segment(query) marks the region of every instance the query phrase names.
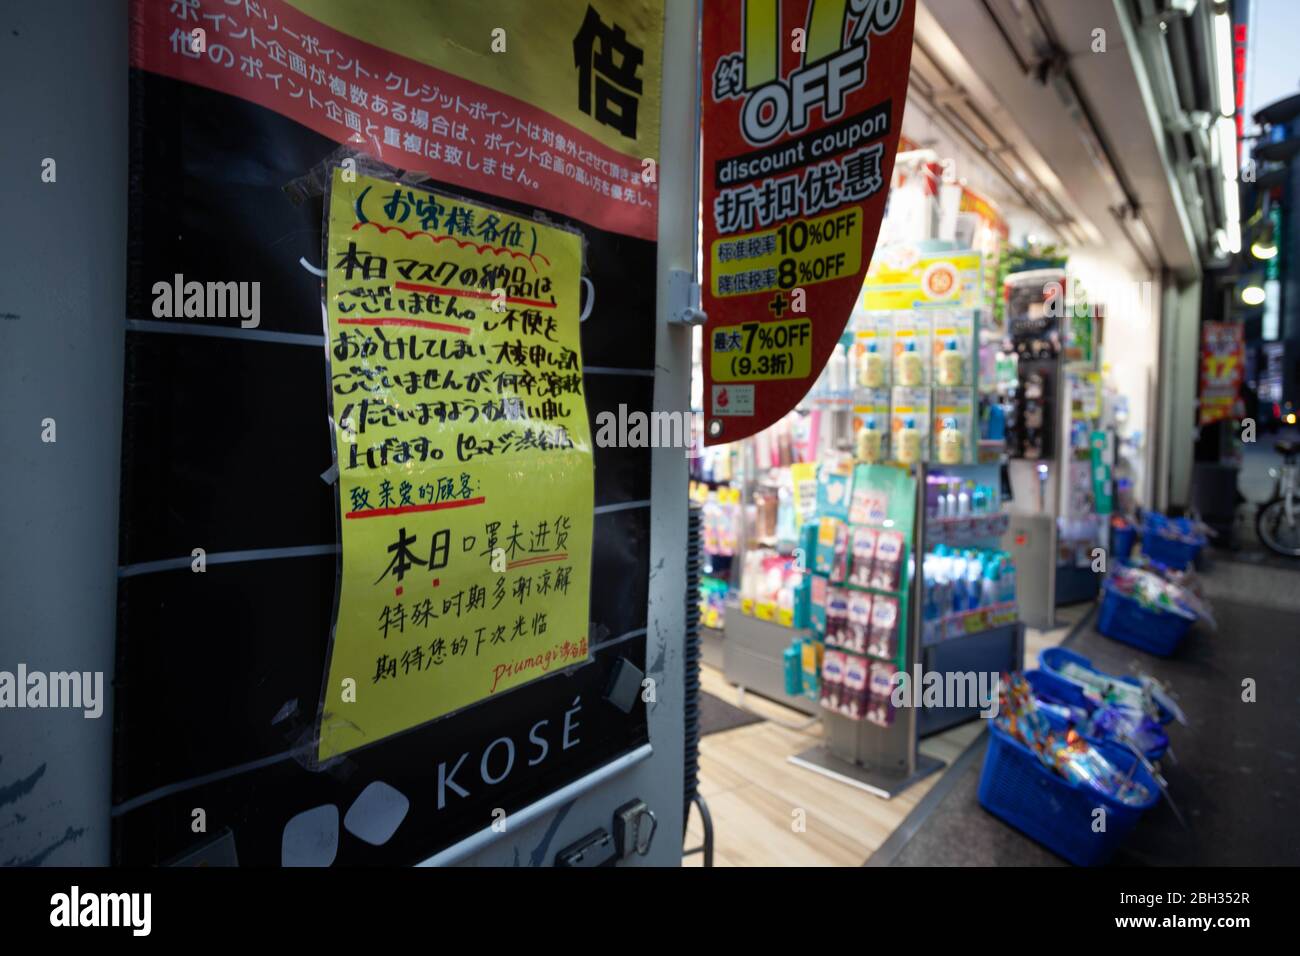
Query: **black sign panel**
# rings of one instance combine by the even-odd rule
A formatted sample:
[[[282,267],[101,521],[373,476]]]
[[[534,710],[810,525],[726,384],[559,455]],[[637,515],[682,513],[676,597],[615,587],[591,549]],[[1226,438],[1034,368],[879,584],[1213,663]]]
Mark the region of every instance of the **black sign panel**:
[[[333,490],[321,476],[331,464],[319,276],[323,201],[311,178],[339,145],[284,117],[238,98],[135,69],[132,73],[131,199],[120,532],[120,579],[114,763],[114,862],[136,866],[177,862],[220,835],[241,865],[302,862],[302,838],[336,839],[332,856],[313,862],[410,864],[421,860],[647,742],[646,706],[637,698],[628,713],[604,699],[616,666],[623,660],[645,672],[649,550],[649,449],[598,448],[589,662],[360,750],[322,769],[313,769],[313,730],[335,600],[337,539]],[[550,219],[584,232],[584,268],[597,296],[582,333],[589,415],[618,408],[650,410],[654,341],[655,243],[595,229],[550,213]],[[232,321],[158,319],[152,314],[153,286],[180,274],[188,281],[259,281],[261,322],[252,335]],[[393,832],[349,825],[349,810],[380,798]],[[532,216],[537,209],[457,188],[458,193]],[[205,571],[193,571],[194,549],[203,549]]]

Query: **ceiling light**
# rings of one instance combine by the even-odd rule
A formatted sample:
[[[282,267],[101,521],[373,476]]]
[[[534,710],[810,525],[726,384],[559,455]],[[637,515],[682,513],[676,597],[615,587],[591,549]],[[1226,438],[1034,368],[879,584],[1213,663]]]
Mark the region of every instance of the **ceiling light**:
[[[1231,38],[1231,19],[1228,13],[1222,12],[1215,15],[1214,20],[1216,63],[1218,70],[1218,90],[1221,113],[1226,116],[1234,115],[1236,110],[1233,69],[1233,54]]]

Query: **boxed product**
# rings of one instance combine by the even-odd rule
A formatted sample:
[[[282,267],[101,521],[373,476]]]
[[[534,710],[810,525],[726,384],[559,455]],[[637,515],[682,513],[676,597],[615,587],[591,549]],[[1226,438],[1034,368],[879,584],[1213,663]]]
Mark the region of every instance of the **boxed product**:
[[[865,719],[870,722],[879,726],[886,727],[893,722],[893,707],[890,698],[869,694]]]
[[[975,462],[977,447],[977,421],[975,389],[969,387],[935,388],[932,422],[933,448],[930,460],[943,464],[962,464]]]
[[[894,461],[904,464],[910,464],[927,459],[929,437],[931,392],[929,388],[894,386],[892,395],[890,452]]]
[[[833,517],[822,517],[818,523],[817,546],[814,558],[814,570],[819,574],[829,575],[834,565],[836,544],[838,539],[838,530],[843,522]]]
[[[820,685],[820,675],[822,668],[824,652],[824,647],[819,641],[804,640],[801,645],[802,686],[807,691],[816,691]]]
[[[801,526],[799,532],[799,550],[795,556],[801,560],[801,569],[810,570],[815,566],[815,556],[817,548],[819,529],[819,523],[815,520],[810,520]]]
[[[849,579],[850,583],[863,587],[870,587],[871,571],[875,553],[877,532],[871,528],[855,525],[852,532],[851,555],[852,559]]]
[[[860,654],[865,654],[867,650],[870,630],[873,596],[864,592],[850,591],[848,602],[848,621],[847,630],[841,646]]]
[[[811,622],[811,626],[815,633],[825,635],[827,630],[828,581],[823,577],[812,575],[809,579],[809,606]]]
[[[844,458],[842,462],[822,464],[818,474],[817,512],[820,516],[848,520],[851,487],[852,459]]]
[[[928,314],[913,312],[896,312],[894,316],[893,345],[893,374],[892,381],[894,387],[924,387],[930,384],[931,323]]]
[[[969,313],[936,312],[932,315],[931,360],[933,372],[932,383],[938,387],[970,387],[976,384],[976,364],[974,326],[974,316]]]
[[[892,664],[876,661],[870,664],[868,689],[869,695],[866,718],[870,722],[887,727],[893,720],[893,709],[891,700],[893,689],[893,679],[898,669]]]
[[[897,655],[900,608],[898,599],[883,595],[876,595],[872,600],[870,624],[866,652],[875,658],[892,659]]]
[[[853,490],[848,520],[855,525],[866,525],[879,526],[889,517],[889,499],[888,492],[880,487],[873,480],[873,468],[868,465],[860,465],[854,470],[853,483]]]
[[[849,593],[847,589],[830,587],[828,591],[826,622],[826,642],[838,646],[845,646],[845,642],[850,639],[849,630]]]
[[[809,574],[802,574],[795,585],[793,591],[793,613],[791,626],[800,630],[812,627],[810,599],[814,576]]]
[[[869,663],[865,658],[853,655],[847,655],[844,664],[840,711],[843,715],[855,720],[864,719],[868,707],[869,695],[868,691],[869,681]]]
[[[876,535],[869,586],[880,590],[895,591],[900,587],[904,545],[904,537],[901,532],[895,531],[881,530]]]
[[[840,522],[836,525],[835,538],[831,568],[828,576],[831,583],[842,583],[847,579],[850,556],[850,529],[847,524]]]
[[[797,637],[783,653],[783,668],[784,688],[787,695],[794,696],[800,696],[803,692],[801,659],[803,639]]]
[[[828,648],[824,651],[821,672],[821,692],[820,703],[826,708],[838,711],[842,703],[844,673],[847,655],[841,651]]]

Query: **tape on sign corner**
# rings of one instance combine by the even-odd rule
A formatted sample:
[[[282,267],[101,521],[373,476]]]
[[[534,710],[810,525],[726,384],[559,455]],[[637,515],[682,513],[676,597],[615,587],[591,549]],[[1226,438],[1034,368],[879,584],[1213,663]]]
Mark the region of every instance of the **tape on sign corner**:
[[[400,170],[384,163],[373,155],[357,148],[356,144],[343,144],[299,176],[286,182],[281,188],[294,205],[300,205],[309,200],[326,195],[332,178],[333,170],[340,167],[351,170],[354,175],[366,175],[396,178]],[[352,167],[344,166],[350,162]]]

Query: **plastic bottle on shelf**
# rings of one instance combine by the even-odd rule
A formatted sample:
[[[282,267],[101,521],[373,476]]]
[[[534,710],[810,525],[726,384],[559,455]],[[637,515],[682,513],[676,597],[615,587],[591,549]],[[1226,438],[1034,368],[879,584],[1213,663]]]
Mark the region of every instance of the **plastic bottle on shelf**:
[[[966,557],[961,551],[956,551],[949,557],[950,589],[950,600],[948,604],[949,612],[958,613],[966,609]]]
[[[916,427],[915,419],[909,416],[903,420],[903,427],[898,431],[896,457],[900,463],[911,464],[921,460],[921,433]]]
[[[939,386],[959,386],[964,384],[964,357],[958,349],[958,345],[955,339],[950,339],[939,353],[937,357],[937,377]]]
[[[964,437],[957,427],[956,419],[950,417],[944,419],[938,438],[938,454],[939,462],[943,464],[958,464],[962,462],[964,457]]]
[[[1002,405],[996,402],[989,407],[984,436],[987,440],[1002,441],[1006,438],[1006,414]]]
[[[908,342],[899,356],[898,363],[898,384],[910,387],[923,385],[923,367],[922,358],[916,347],[915,342]]]
[[[967,609],[972,610],[978,609],[981,605],[982,595],[982,581],[984,570],[982,559],[978,552],[972,551],[968,554],[966,576],[966,591]]]
[[[799,639],[789,645],[783,653],[783,671],[786,694],[793,696],[799,696],[803,693],[801,655],[802,643]]]
[[[794,507],[792,490],[783,484],[778,490],[778,499],[776,529],[777,541],[795,544],[797,535],[797,523]]]
[[[930,553],[923,556],[922,571],[924,586],[923,618],[927,621],[931,621],[939,617],[937,571],[936,573],[937,555]]]
[[[948,553],[945,545],[939,544],[929,557],[933,557],[933,584],[935,592],[934,601],[936,608],[936,615],[940,617],[945,616],[951,611],[952,602]]]
[[[828,362],[822,369],[809,392],[807,397],[813,399],[825,396],[829,390],[830,363]]]
[[[859,386],[866,388],[879,388],[884,385],[885,371],[885,364],[876,342],[870,342],[860,354],[859,363]]]
[[[1011,603],[1016,601],[1016,571],[1014,561],[1010,554],[1002,551],[1001,558],[1001,599],[1003,603]]]
[[[967,517],[970,513],[970,498],[966,490],[966,486],[961,484],[956,498],[957,508],[956,514],[960,517]]]
[[[848,364],[847,353],[843,344],[836,346],[828,363],[828,384],[832,395],[839,396],[848,390]]]
[[[856,438],[856,459],[862,463],[875,463],[881,461],[882,451],[882,433],[877,428],[874,416],[869,416],[864,423],[863,427],[858,431]]]
[[[994,554],[985,566],[983,578],[981,585],[981,605],[986,607],[999,603],[1001,596],[1000,590],[1001,586],[1001,563]]]

